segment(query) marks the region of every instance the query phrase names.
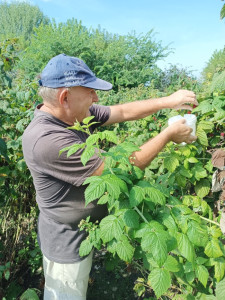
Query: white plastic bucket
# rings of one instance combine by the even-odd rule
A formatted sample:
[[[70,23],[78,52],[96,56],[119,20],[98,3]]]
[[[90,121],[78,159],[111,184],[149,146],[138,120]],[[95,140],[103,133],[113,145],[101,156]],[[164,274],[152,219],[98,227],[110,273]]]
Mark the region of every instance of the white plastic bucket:
[[[183,116],[179,115],[172,117],[168,120],[168,125],[170,125],[175,122],[181,119],[185,119],[186,121],[187,126],[191,127],[193,130],[191,134],[191,135],[195,136],[196,132],[196,125],[197,119],[195,115],[193,114],[186,114]],[[182,144],[184,145],[187,144],[183,142]]]

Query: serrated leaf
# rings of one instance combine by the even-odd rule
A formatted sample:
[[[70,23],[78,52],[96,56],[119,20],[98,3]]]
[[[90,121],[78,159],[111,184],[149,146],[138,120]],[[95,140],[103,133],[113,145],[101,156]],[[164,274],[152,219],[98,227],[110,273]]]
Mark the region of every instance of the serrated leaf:
[[[224,300],[225,283],[225,282],[225,278],[222,280],[218,283],[217,282],[216,289],[216,299],[219,300]]]
[[[79,255],[81,256],[85,256],[87,255],[91,252],[92,248],[92,244],[89,239],[85,239],[80,245],[79,251]]]
[[[211,102],[211,100],[206,100],[202,101],[199,105],[199,106],[192,110],[192,112],[196,112],[200,111],[203,114],[207,113],[212,111],[213,109]]]
[[[209,194],[211,187],[211,183],[206,179],[201,179],[201,180],[197,182],[194,188],[197,195],[198,196],[201,198],[203,198]]]
[[[225,272],[225,259],[222,257],[217,258],[213,259],[213,263],[215,272],[214,276],[216,279],[218,283],[224,276]]]
[[[102,205],[106,204],[109,200],[109,195],[108,194],[104,194],[98,201],[97,204]]]
[[[164,268],[169,271],[174,272],[179,272],[180,268],[180,266],[178,262],[173,256],[169,255],[167,258],[166,262],[164,264]]]
[[[94,181],[94,182],[89,184],[89,185],[85,190],[85,203],[86,207],[90,202],[99,198],[104,194],[105,190],[105,183],[100,177],[99,180]]]
[[[208,132],[211,132],[213,130],[214,126],[213,122],[204,120],[201,120],[198,124],[199,128],[200,128]]]
[[[223,254],[223,253],[221,249],[220,248],[218,240],[213,238],[213,239],[208,242],[205,248],[205,249],[204,253],[209,257],[216,258],[224,255]]]
[[[87,146],[96,144],[98,142],[99,138],[98,134],[93,134],[89,136],[86,140],[86,142]]]
[[[162,295],[167,291],[171,284],[171,277],[169,271],[164,269],[156,268],[154,269],[153,269],[148,277],[150,284],[154,291],[158,299],[161,295]]]
[[[168,252],[167,249],[167,242],[166,244],[167,233],[163,231],[151,231],[153,232],[146,233],[143,237],[141,242],[141,246],[143,250],[148,252],[152,254],[153,257],[160,267],[161,266],[166,262]]]
[[[175,170],[179,165],[179,161],[176,156],[171,155],[171,156],[166,157],[164,160],[164,166],[167,170],[171,172],[171,173],[175,171]]]
[[[95,118],[95,116],[91,116],[84,118],[82,122],[84,124],[88,124],[91,120]]]
[[[186,185],[186,181],[187,183],[186,177],[182,176],[178,171],[178,174],[177,172],[175,176],[177,184],[182,187],[185,187]]]
[[[166,200],[164,194],[163,195],[160,191],[153,187],[146,187],[144,190],[144,191],[149,197],[151,201],[157,204],[157,203],[163,205],[165,204]],[[147,202],[147,199],[146,200]]]
[[[81,156],[81,161],[84,166],[86,165],[86,164],[95,153],[95,147],[94,149],[91,145],[90,147],[86,147]]]
[[[127,209],[124,214],[123,217],[124,222],[126,226],[133,228],[138,228],[139,226],[139,216],[135,211],[131,209]]]
[[[168,229],[168,230],[172,235],[178,231],[177,225],[176,224],[173,218],[170,214],[165,214],[164,212],[162,219],[163,217],[163,223]]]
[[[195,253],[194,248],[192,244],[188,238],[188,236],[182,233],[177,233],[177,235],[178,249],[182,256],[184,256],[189,262],[193,262],[195,258]]]
[[[20,296],[20,300],[39,300],[39,298],[37,294],[34,290],[29,288],[30,289],[28,289]]]
[[[122,232],[123,225],[120,219],[113,215],[110,215],[101,220],[100,225],[100,236],[104,243],[111,241],[113,238],[118,239],[121,237],[123,230]]]
[[[183,176],[187,178],[191,178],[192,176],[192,175],[191,171],[187,169],[182,166],[181,167],[179,171],[179,173]]]
[[[198,279],[203,285],[205,287],[206,287],[209,276],[209,275],[208,271],[206,267],[202,265],[197,265],[196,270],[196,275]]]
[[[206,146],[208,146],[208,141],[206,132],[201,128],[197,127],[196,134],[197,138],[198,136],[198,141],[199,141],[201,145]]]
[[[139,205],[143,200],[145,196],[143,187],[135,186],[131,188],[129,196],[129,199],[131,207],[134,207]]]
[[[134,249],[132,245],[129,242],[125,236],[123,236],[123,238],[121,240],[117,241],[115,248],[118,255],[121,259],[127,262],[130,262],[132,260],[134,253]]]
[[[101,131],[101,136],[99,133],[99,135],[101,139],[101,140],[105,139],[110,142],[113,142],[114,144],[118,144],[118,139],[117,135],[114,132],[106,130],[102,132]]]
[[[192,172],[193,172],[196,179],[199,180],[202,178],[203,178],[207,177],[207,173],[205,169],[200,165],[195,165],[192,170]]]
[[[73,154],[79,150],[79,149],[83,149],[85,146],[84,142],[83,144],[75,144],[64,148],[59,151],[59,155],[63,154],[61,153],[67,151],[67,157],[71,156]]]
[[[189,160],[187,161],[191,163],[195,163],[199,162],[198,159],[195,158],[195,157],[191,157],[186,160]]]
[[[194,221],[190,221],[188,224],[188,226],[187,235],[190,241],[195,245],[201,247],[205,247],[208,241],[208,236],[207,229],[202,225]]]

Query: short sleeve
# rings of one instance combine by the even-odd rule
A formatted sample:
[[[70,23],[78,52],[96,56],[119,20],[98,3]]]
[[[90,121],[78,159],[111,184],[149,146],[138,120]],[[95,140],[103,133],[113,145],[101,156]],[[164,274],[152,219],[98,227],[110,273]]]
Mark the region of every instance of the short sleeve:
[[[63,130],[66,132],[56,133],[50,133],[38,140],[33,151],[33,153],[37,167],[39,171],[49,175],[57,179],[71,184],[75,186],[79,186],[82,185],[86,178],[92,175],[95,170],[103,163],[102,159],[95,153],[86,164],[85,167],[81,161],[81,155],[84,149],[79,150],[67,158],[67,152],[63,152],[60,156],[59,151],[65,147],[70,146],[74,144],[82,144],[83,142],[81,138],[75,133],[69,130]]]
[[[95,125],[91,126],[92,130],[93,130],[102,125],[109,119],[111,112],[110,108],[109,106],[105,106],[96,104],[93,104],[90,108],[90,112],[92,116],[96,116],[95,117],[92,121],[98,122],[98,124],[93,124]]]

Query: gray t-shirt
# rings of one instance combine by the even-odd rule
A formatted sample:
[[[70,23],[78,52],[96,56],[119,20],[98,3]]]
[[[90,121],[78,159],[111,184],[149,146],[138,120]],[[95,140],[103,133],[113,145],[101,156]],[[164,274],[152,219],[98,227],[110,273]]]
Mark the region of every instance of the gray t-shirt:
[[[78,225],[81,219],[91,216],[91,221],[100,220],[107,214],[107,209],[105,205],[97,205],[96,201],[89,204],[85,207],[84,191],[86,187],[82,185],[86,178],[90,176],[101,165],[102,161],[96,154],[83,166],[80,157],[83,150],[79,150],[67,159],[67,152],[63,152],[59,157],[59,151],[63,148],[78,143],[83,143],[87,139],[88,135],[80,131],[66,129],[69,125],[49,114],[40,110],[41,105],[36,108],[33,119],[24,132],[22,139],[24,157],[32,176],[36,192],[36,198],[40,212],[38,222],[38,239],[40,247],[43,253],[49,260],[60,263],[72,263],[84,259],[79,256],[79,248],[80,244],[86,236],[85,232],[79,230]],[[90,109],[90,114],[96,117],[92,121],[100,122],[91,127],[91,133],[97,127],[105,123],[108,119],[110,115],[110,107],[93,104]]]

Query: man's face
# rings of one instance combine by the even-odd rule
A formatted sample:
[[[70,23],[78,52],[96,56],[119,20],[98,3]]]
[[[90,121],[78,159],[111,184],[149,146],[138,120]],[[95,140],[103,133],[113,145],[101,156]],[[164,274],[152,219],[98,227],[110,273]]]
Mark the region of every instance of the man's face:
[[[70,111],[71,114],[74,119],[74,121],[79,120],[77,121],[82,122],[84,118],[85,118],[90,115],[89,110],[90,107],[93,103],[98,102],[98,97],[94,89],[78,86],[71,88],[68,93],[68,100]]]

